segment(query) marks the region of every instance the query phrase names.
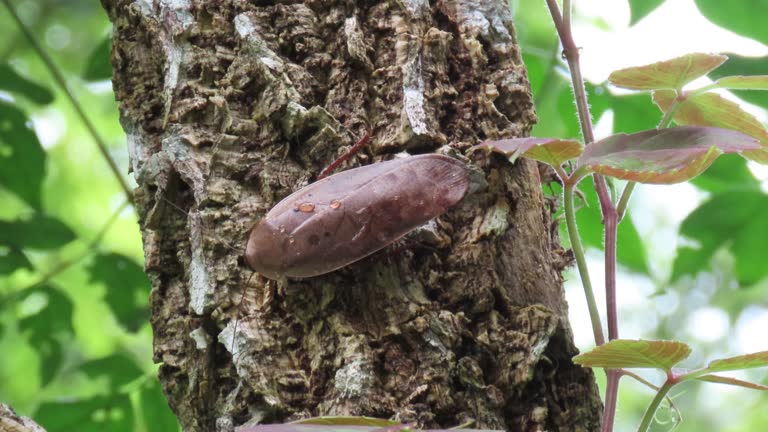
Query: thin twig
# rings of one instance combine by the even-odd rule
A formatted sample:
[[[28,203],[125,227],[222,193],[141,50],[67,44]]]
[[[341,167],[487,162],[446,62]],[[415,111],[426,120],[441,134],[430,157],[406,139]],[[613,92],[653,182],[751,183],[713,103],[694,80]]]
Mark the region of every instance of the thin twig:
[[[128,184],[121,174],[117,165],[110,155],[105,142],[98,133],[95,127],[86,114],[83,108],[68,85],[63,75],[52,59],[44,49],[29,28],[26,26],[10,3],[10,0],[1,0],[19,28],[28,40],[30,44],[44,63],[49,72],[57,83],[61,88],[72,105],[86,128],[96,143],[100,152],[118,181],[129,202],[133,204],[133,196],[130,188]]]

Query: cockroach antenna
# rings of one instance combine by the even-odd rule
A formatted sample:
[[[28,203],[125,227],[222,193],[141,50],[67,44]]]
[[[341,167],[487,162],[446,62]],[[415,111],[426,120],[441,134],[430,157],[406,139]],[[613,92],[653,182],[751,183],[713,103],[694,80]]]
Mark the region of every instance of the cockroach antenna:
[[[342,163],[358,152],[363,147],[370,141],[371,137],[371,132],[367,131],[363,137],[346,152],[334,161],[319,174],[317,180],[320,180],[327,176],[335,170]]]

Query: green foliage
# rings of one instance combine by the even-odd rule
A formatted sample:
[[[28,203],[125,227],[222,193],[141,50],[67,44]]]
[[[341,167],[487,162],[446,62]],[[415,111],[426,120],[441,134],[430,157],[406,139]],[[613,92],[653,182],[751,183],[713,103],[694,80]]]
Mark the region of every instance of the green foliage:
[[[684,275],[692,275],[708,269],[710,261],[717,250],[725,246],[735,258],[735,275],[741,284],[750,285],[768,275],[768,267],[758,259],[762,254],[768,241],[768,224],[763,220],[768,211],[768,196],[758,190],[727,190],[714,196],[690,214],[683,222],[680,229],[680,234],[697,242],[696,247],[684,246],[678,250],[672,275],[672,282]]]
[[[34,213],[31,217],[12,221],[4,221],[0,220],[0,244],[12,246],[20,248],[41,249],[52,249],[59,248],[74,240],[75,236],[74,232],[62,222],[55,218],[38,213]]]
[[[122,387],[143,376],[143,372],[135,363],[132,359],[122,354],[116,353],[103,358],[88,361],[80,365],[80,370],[93,379],[103,377],[107,379],[109,383],[109,389],[114,392],[118,392]]]
[[[117,394],[109,396],[95,396],[91,398],[65,402],[47,402],[41,405],[35,416],[35,420],[49,432],[62,432],[76,430],[86,432],[100,432],[104,431],[119,432],[134,432],[135,414],[129,396],[124,394]]]
[[[105,299],[119,323],[130,331],[137,331],[143,323],[147,322],[148,318],[147,302],[150,288],[148,279],[142,268],[132,260],[120,254],[110,253],[112,254],[98,254],[90,265],[91,282],[102,283],[108,289]]]
[[[178,430],[178,425],[162,394],[151,359],[151,333],[147,319],[149,283],[141,268],[142,251],[134,213],[121,214],[122,191],[66,97],[53,83],[50,72],[7,13],[0,13],[0,23],[6,33],[0,40],[0,242],[0,353],[0,399],[52,431],[102,431],[161,432]],[[109,37],[100,38],[109,28],[108,18],[97,2],[72,8],[49,2],[13,2],[70,87],[123,169],[127,166],[125,139],[118,120],[113,93],[86,86],[82,80],[102,80],[110,78]]]
[[[633,25],[655,10],[657,8],[665,1],[663,0],[629,0],[630,11],[631,11],[630,25]]]
[[[112,75],[112,69],[110,61],[110,57],[112,45],[112,40],[111,35],[106,35],[90,54],[86,67],[82,74],[84,79],[90,81],[96,81],[110,79]]]
[[[764,0],[738,0],[728,1],[726,8],[721,1],[715,0],[694,0],[697,6],[702,14],[711,21],[716,24],[743,36],[755,39],[765,44],[768,44],[768,27],[765,26],[764,18],[760,12],[768,9],[768,1]]]
[[[38,104],[50,104],[53,100],[53,95],[47,88],[32,81],[22,76],[13,68],[9,65],[0,63],[0,90],[4,90],[24,97]]]
[[[60,368],[63,360],[63,348],[60,339],[72,334],[74,330],[72,323],[73,304],[66,294],[48,285],[44,285],[27,290],[20,300],[24,300],[37,294],[46,305],[36,314],[20,319],[18,325],[20,330],[28,339],[31,345],[36,349],[40,356],[40,375],[43,386],[50,383]]]
[[[16,195],[35,209],[41,209],[41,188],[45,173],[45,162],[46,156],[34,131],[30,128],[27,116],[20,108],[0,100],[0,185]]]
[[[163,393],[157,380],[148,380],[141,388],[139,394],[139,404],[144,424],[144,427],[147,432],[162,432],[178,430],[178,422],[168,406],[167,401]]]

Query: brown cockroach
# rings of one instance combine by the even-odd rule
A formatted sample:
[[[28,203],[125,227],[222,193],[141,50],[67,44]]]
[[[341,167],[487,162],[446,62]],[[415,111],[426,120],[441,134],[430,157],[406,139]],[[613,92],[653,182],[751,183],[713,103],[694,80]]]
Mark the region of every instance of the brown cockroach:
[[[464,163],[450,157],[437,154],[426,154],[377,163],[349,170],[324,178],[297,191],[278,203],[250,232],[245,255],[249,268],[270,279],[313,277],[331,272],[368,256],[392,243],[419,226],[440,215],[463,199],[469,187],[468,169]]]

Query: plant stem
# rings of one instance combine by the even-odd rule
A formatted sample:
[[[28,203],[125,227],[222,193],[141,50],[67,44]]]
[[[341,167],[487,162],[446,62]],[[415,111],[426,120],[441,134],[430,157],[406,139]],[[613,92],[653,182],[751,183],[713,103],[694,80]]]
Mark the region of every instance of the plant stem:
[[[619,382],[622,376],[622,371],[619,369],[606,369],[606,395],[604,405],[604,415],[602,421],[601,432],[608,432],[612,431],[615,420],[615,415],[618,398],[618,392],[614,391],[608,392],[609,388],[618,390]]]
[[[565,214],[567,229],[579,272],[588,306],[595,341],[597,345],[603,345],[605,341],[601,323],[599,310],[596,303],[588,270],[585,255],[576,224],[574,206],[574,192],[575,184],[564,179],[564,198]]]
[[[116,164],[110,155],[105,142],[98,133],[95,127],[86,114],[82,106],[76,98],[67,83],[63,75],[52,59],[40,44],[31,31],[24,23],[10,3],[10,0],[2,0],[2,2],[21,31],[25,36],[34,50],[44,63],[49,72],[60,87],[70,102],[89,133],[96,143],[99,150],[126,196],[129,202],[133,204],[133,196],[131,190]]]
[[[623,191],[617,206],[617,216],[618,222],[621,222],[625,214],[628,203],[632,193],[637,183],[630,180],[626,185]]]
[[[656,395],[648,407],[643,417],[640,425],[637,432],[645,432],[647,431],[655,416],[655,412],[670,390],[676,383],[675,381],[668,379],[667,380],[658,391]]]
[[[671,125],[675,115],[680,108],[682,104],[675,98],[672,103],[672,104],[662,118],[657,126],[657,129],[662,129],[667,128]],[[680,94],[680,92],[677,93]]]
[[[563,46],[563,50],[569,67],[577,110],[585,145],[591,144],[594,140],[591,117],[583,78],[581,72],[579,61],[579,49],[572,36],[570,19],[571,15],[570,10],[571,4],[570,0],[564,0],[564,6],[570,8],[565,15],[567,22],[562,17],[556,0],[546,0],[548,6],[560,39]],[[604,225],[606,242],[605,252],[605,264],[606,300],[609,340],[618,337],[618,323],[616,305],[616,232],[618,217],[616,209],[608,191],[605,179],[598,175],[593,175],[597,194],[600,202]],[[604,432],[611,432],[613,428],[619,379],[609,370],[606,391],[602,430]]]

